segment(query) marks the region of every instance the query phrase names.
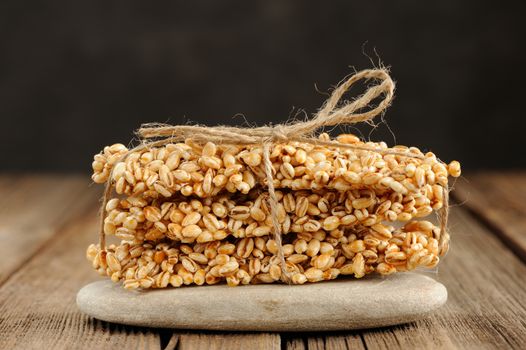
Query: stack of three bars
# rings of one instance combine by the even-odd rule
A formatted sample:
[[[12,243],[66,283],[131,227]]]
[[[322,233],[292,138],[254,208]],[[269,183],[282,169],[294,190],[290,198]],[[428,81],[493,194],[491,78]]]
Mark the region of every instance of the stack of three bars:
[[[337,142],[358,146],[356,150],[296,142],[272,145],[270,152],[274,186],[278,203],[274,212],[283,234],[281,248],[275,240],[261,146],[217,145],[210,143],[200,145],[188,140],[184,143],[170,144],[129,153],[127,148],[119,144],[106,147],[103,152],[94,157],[92,179],[99,184],[110,180],[119,196],[107,201],[104,234],[117,236],[121,243],[102,249],[97,245],[90,245],[86,254],[96,270],[116,281],[123,281],[125,288],[162,288],[170,286],[214,284],[225,281],[230,285],[287,281],[297,284],[335,279],[340,275],[354,275],[357,279],[375,271],[382,274],[411,270],[417,267],[434,267],[448,248],[448,235],[430,222],[420,219],[444,207],[447,195],[448,176],[459,177],[460,165],[456,160],[445,166],[433,153],[423,154],[418,148],[398,146],[389,149],[385,143],[363,142],[353,134],[343,134],[336,138]],[[279,249],[283,251],[288,276],[284,276],[278,253]],[[364,148],[373,148],[395,152],[374,152]],[[328,134],[320,134],[321,141],[330,141]],[[409,157],[398,154],[405,152],[421,157]]]

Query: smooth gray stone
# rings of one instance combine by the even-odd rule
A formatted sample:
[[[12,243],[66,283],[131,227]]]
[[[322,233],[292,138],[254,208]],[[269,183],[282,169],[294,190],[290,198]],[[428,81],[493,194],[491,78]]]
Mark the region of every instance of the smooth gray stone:
[[[102,320],[130,325],[186,329],[255,331],[323,331],[371,328],[405,323],[421,319],[444,304],[447,299],[447,290],[443,285],[429,277],[415,273],[399,273],[387,277],[371,276],[359,280],[347,279],[301,285],[266,284],[231,287],[224,285],[172,288],[141,291],[127,291],[120,285],[107,280],[92,283],[82,288],[77,295],[77,305],[84,313]]]

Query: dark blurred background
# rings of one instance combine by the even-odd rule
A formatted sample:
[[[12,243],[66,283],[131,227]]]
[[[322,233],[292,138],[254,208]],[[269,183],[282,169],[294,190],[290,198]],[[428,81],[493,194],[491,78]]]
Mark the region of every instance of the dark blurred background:
[[[232,124],[280,122],[294,115],[301,109],[313,114],[327,97],[324,93],[355,68],[359,70],[377,64],[379,56],[397,82],[397,98],[385,117],[399,144],[413,145],[436,152],[444,161],[459,159],[466,169],[526,167],[526,158],[522,154],[526,120],[522,106],[526,91],[526,74],[523,67],[526,62],[525,5],[523,1],[353,1],[171,1],[167,2],[99,1],[64,1],[4,1],[0,3],[0,100],[1,136],[0,168],[5,171],[90,171],[91,157],[105,145],[117,142],[129,143],[134,129],[144,122]],[[388,127],[382,124],[370,134],[371,127],[359,127],[365,138],[396,143]]]

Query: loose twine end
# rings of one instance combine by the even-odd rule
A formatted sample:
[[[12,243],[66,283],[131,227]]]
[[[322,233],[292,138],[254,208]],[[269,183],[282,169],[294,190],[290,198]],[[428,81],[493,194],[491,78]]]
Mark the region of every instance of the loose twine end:
[[[270,148],[272,144],[294,141],[320,146],[376,152],[384,155],[389,154],[412,158],[423,159],[423,155],[403,151],[340,143],[335,141],[323,141],[314,137],[315,132],[324,127],[339,125],[349,125],[369,121],[385,111],[391,103],[394,96],[395,84],[386,69],[371,69],[361,71],[349,77],[336,87],[329,98],[325,102],[313,119],[307,121],[252,128],[221,126],[143,124],[137,133],[141,141],[140,145],[124,153],[118,162],[124,161],[131,153],[150,148],[183,141],[189,139],[202,143],[211,142],[220,144],[253,145],[259,144],[263,146],[264,171],[266,176],[273,230],[272,234],[278,246],[277,256],[281,265],[283,280],[288,283],[292,281],[287,268],[282,245],[282,230],[277,218],[277,211],[278,203],[273,181],[273,171],[270,156]],[[112,193],[113,185],[113,168],[105,185],[100,214],[100,225],[99,244],[102,251],[106,250],[106,241],[104,229],[104,220],[106,216],[106,205]],[[440,223],[439,243],[446,253],[448,236],[447,227],[449,208],[448,190],[447,185],[444,191],[444,204],[438,213],[438,219]],[[343,96],[356,82],[373,80],[378,83],[368,87],[364,94],[351,101],[342,101]],[[371,107],[371,103],[377,98],[382,98],[375,106]]]

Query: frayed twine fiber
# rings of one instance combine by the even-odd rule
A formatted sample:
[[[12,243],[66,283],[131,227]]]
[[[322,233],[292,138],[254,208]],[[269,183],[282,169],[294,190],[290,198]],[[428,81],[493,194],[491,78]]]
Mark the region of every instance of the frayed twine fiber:
[[[314,137],[316,131],[323,127],[334,126],[340,124],[353,124],[369,121],[386,110],[389,106],[394,96],[395,84],[385,69],[370,69],[358,72],[347,79],[336,88],[313,119],[307,121],[250,128],[219,126],[183,125],[145,124],[136,132],[142,141],[140,145],[126,152],[119,161],[124,161],[129,154],[146,149],[171,143],[175,143],[190,139],[199,143],[213,142],[219,144],[251,145],[260,144],[263,148],[263,161],[269,195],[269,203],[273,226],[273,237],[278,247],[278,256],[285,281],[290,283],[291,277],[287,269],[282,246],[282,234],[280,225],[277,219],[277,202],[273,179],[272,164],[270,160],[270,146],[275,143],[282,143],[292,141],[301,142],[321,146],[370,151],[382,154],[389,154],[420,159],[425,157],[415,153],[348,144],[344,144],[334,141],[323,141]],[[438,218],[440,226],[439,246],[447,245],[449,238],[447,228],[449,209],[449,190],[446,186],[443,196],[444,206],[438,211]],[[106,205],[112,193],[113,168],[106,183],[101,207],[99,244],[103,252],[106,248],[104,225],[104,221],[106,214]],[[353,84],[361,80],[375,80],[377,84],[369,87],[365,93],[352,101],[345,101],[339,105],[343,96]],[[383,97],[376,107],[364,111],[375,98]]]

